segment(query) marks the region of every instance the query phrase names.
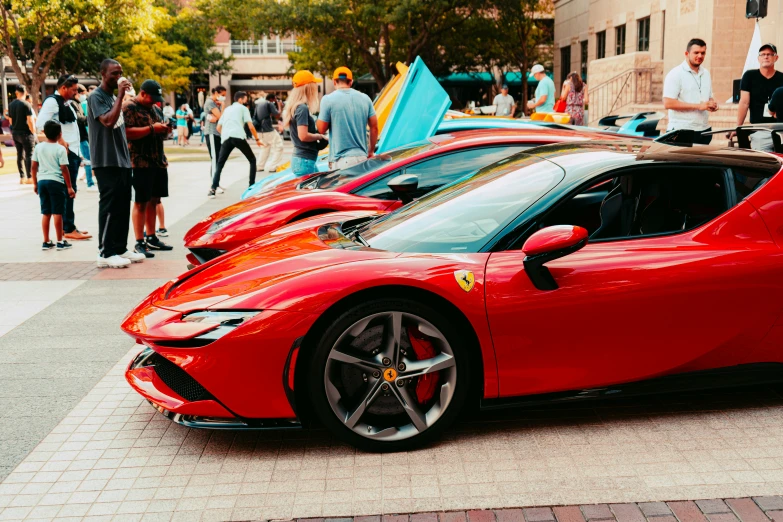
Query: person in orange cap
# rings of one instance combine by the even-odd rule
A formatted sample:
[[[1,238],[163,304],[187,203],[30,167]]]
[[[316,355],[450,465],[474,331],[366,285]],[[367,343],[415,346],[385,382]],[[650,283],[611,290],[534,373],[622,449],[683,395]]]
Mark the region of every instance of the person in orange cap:
[[[353,78],[351,70],[346,67],[339,67],[334,71],[333,78],[335,90],[323,98],[317,126],[319,133],[329,132],[329,169],[342,169],[361,162],[373,156],[378,134],[377,117],[371,99],[365,94],[352,89]],[[370,130],[369,143],[367,137],[367,126]]]
[[[291,137],[294,147],[291,163],[292,172],[297,176],[303,176],[317,171],[316,162],[318,151],[326,147],[327,143],[326,138],[323,134],[318,133],[312,113],[317,113],[319,109],[318,89],[317,84],[323,81],[317,78],[309,71],[303,70],[297,72],[293,78],[293,88],[289,95],[283,113],[282,127],[291,124]]]

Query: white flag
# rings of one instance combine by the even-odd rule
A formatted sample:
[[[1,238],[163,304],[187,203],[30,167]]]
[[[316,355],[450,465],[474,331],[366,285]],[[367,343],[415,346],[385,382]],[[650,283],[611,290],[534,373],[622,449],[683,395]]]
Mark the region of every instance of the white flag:
[[[754,31],[743,70],[743,73],[751,69],[757,69],[760,67],[758,57],[759,50],[762,45],[759,23],[757,19],[755,26]]]
[[[760,67],[758,57],[759,50],[762,44],[759,24],[757,19],[756,21],[754,31],[744,66],[743,70],[743,74],[750,69],[757,69]],[[733,103],[733,96],[726,101],[727,104]]]

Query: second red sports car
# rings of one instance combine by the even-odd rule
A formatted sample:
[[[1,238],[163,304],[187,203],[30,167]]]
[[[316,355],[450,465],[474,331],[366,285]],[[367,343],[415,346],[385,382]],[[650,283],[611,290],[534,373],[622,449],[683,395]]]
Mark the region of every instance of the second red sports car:
[[[132,387],[173,420],[189,426],[246,429],[287,426],[315,417],[340,439],[369,450],[404,450],[437,437],[469,401],[490,409],[524,401],[569,400],[666,388],[683,389],[782,379],[783,352],[783,179],[781,158],[764,153],[701,146],[678,147],[635,140],[546,146],[514,155],[385,215],[357,212],[319,216],[287,226],[189,272],[157,289],[124,320],[123,329],[146,347],[130,365],[125,376]]]
[[[611,134],[542,128],[537,130],[481,130],[439,135],[424,141],[380,155],[358,165],[337,171],[322,173],[307,179],[289,182],[270,191],[239,202],[217,212],[195,225],[185,236],[185,246],[191,251],[187,258],[194,265],[203,263],[283,225],[315,215],[344,210],[362,210],[389,211],[398,208],[405,201],[415,198],[517,152],[537,145],[566,142],[578,142],[594,139],[616,139],[616,135]]]

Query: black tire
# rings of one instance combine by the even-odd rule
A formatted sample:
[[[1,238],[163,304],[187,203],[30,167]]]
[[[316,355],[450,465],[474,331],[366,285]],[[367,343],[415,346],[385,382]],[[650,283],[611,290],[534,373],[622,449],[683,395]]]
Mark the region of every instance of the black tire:
[[[307,387],[313,411],[330,432],[339,439],[362,450],[373,452],[383,452],[406,451],[426,444],[438,438],[449,425],[457,418],[468,399],[473,380],[471,359],[466,335],[452,325],[453,321],[429,306],[404,298],[374,300],[351,308],[339,315],[318,338],[312,340],[313,350],[306,373]],[[424,430],[402,440],[379,440],[360,435],[344,423],[333,409],[327,394],[325,379],[329,357],[336,342],[356,323],[368,317],[387,312],[400,312],[417,316],[434,326],[445,339],[452,354],[456,376],[450,383],[454,390],[446,407],[439,409],[439,416]],[[383,377],[376,381],[383,382]]]

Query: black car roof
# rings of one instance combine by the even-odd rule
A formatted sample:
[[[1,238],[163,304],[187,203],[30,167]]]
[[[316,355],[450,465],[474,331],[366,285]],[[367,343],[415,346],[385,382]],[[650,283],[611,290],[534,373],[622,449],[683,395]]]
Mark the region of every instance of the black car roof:
[[[773,155],[753,150],[700,145],[692,146],[673,145],[633,139],[624,140],[565,143],[542,146],[527,150],[525,154],[548,160],[560,166],[566,173],[566,177],[573,179],[592,177],[603,171],[627,166],[669,163],[681,165],[704,166],[750,169],[769,175],[777,173],[783,166],[781,159]]]

